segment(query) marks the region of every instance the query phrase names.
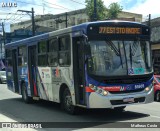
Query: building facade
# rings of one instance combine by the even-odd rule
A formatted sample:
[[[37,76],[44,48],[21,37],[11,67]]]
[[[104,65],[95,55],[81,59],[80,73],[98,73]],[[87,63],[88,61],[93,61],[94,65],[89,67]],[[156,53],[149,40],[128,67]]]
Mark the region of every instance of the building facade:
[[[72,26],[86,22],[90,21],[88,15],[87,17],[86,10],[84,9],[79,9],[81,10],[77,10],[69,12],[56,15],[43,15],[35,16],[35,25],[47,27],[53,29],[51,30],[56,30],[71,26]],[[139,22],[142,22],[142,16],[141,14],[137,14],[123,11],[119,14],[118,18],[121,19]],[[11,24],[11,32],[12,32],[17,29],[23,28],[23,29],[27,28],[32,25],[31,20],[27,20],[29,21],[24,21],[19,23]]]
[[[152,50],[153,64],[154,70],[160,74],[160,17],[156,18],[151,20],[151,37],[152,47],[151,45]]]

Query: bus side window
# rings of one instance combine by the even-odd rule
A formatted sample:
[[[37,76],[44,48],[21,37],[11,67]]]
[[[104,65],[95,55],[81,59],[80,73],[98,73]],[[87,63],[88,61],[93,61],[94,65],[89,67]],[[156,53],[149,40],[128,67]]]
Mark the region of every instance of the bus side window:
[[[6,65],[9,67],[13,66],[12,65],[12,59],[11,50],[8,50],[7,48],[6,53]]]
[[[40,41],[38,44],[38,66],[47,66],[47,40],[42,40],[44,41]]]
[[[59,43],[59,64],[63,66],[64,65],[70,65],[71,58],[70,57],[70,46],[71,42],[70,37],[68,34],[67,36],[63,36],[65,37],[60,38]]]
[[[54,39],[49,40],[48,47],[49,47],[48,52],[48,62],[49,66],[57,66],[58,64],[58,41],[55,37]]]
[[[22,46],[18,48],[18,66],[26,66],[27,64],[27,47],[26,46]]]

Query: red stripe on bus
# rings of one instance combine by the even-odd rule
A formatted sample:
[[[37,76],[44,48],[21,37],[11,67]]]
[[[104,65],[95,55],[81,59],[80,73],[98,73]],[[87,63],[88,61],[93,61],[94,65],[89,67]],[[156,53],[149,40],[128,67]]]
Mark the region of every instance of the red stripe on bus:
[[[104,90],[109,91],[120,91],[120,88],[122,87],[118,86],[113,86],[109,87],[98,87],[101,88]]]
[[[86,92],[96,92],[89,87],[86,87]]]
[[[37,96],[37,91],[35,82],[33,80],[34,86],[34,95]]]

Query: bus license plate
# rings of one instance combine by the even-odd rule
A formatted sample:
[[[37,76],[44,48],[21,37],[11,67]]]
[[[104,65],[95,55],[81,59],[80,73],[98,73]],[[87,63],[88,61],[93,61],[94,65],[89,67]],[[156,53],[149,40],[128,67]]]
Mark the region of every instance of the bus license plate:
[[[128,97],[130,98],[125,98],[124,97],[123,102],[134,102],[134,98],[132,97]]]

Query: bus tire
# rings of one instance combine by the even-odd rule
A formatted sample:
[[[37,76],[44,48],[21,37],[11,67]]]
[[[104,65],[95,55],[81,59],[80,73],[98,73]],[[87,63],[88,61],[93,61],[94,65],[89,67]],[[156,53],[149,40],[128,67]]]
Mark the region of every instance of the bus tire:
[[[155,94],[155,101],[160,102],[160,91],[157,91]]]
[[[121,106],[123,107],[116,107],[115,106],[114,111],[119,112],[123,112],[126,106]]]
[[[27,89],[25,83],[22,83],[22,89],[21,87],[22,91],[22,98],[25,103],[31,103],[32,102],[32,98],[28,96],[27,91]]]
[[[62,103],[61,103],[63,108],[67,113],[72,114],[72,115],[78,113],[76,111],[76,107],[73,105],[72,100],[71,94],[68,88],[65,88],[63,92]]]
[[[0,78],[0,84],[2,84],[2,80]]]

